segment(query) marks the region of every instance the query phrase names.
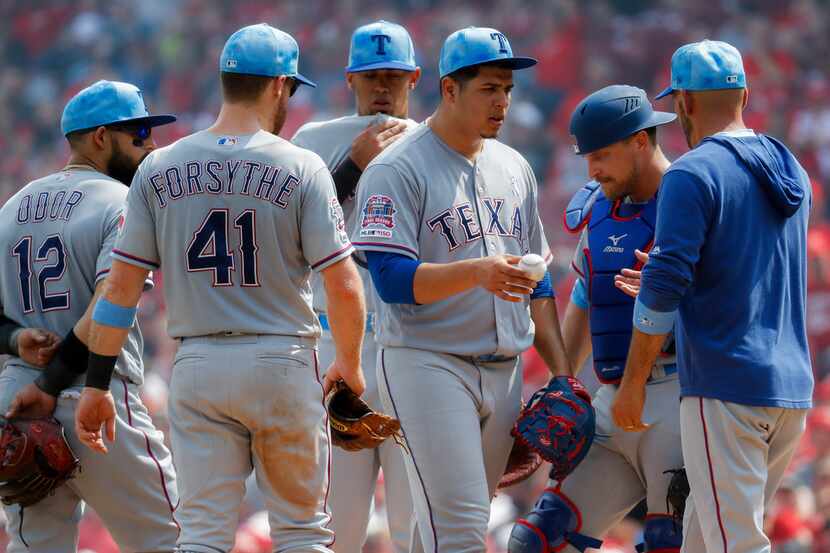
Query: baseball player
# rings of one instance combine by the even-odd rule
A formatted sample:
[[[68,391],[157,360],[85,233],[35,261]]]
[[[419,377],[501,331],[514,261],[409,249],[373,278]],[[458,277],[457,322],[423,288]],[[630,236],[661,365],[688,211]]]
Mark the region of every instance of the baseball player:
[[[100,293],[112,265],[111,252],[122,219],[129,183],[141,160],[155,148],[151,128],[175,121],[172,115],[149,115],[139,88],[123,82],[100,81],[80,91],[66,105],[60,125],[72,151],[69,163],[60,171],[29,183],[0,209],[0,244],[9,257],[0,270],[0,299],[4,313],[15,322],[43,328],[64,337],[45,372],[16,356],[6,362],[0,382],[0,407],[8,416],[52,414],[64,425],[68,440],[83,466],[76,477],[37,504],[23,508],[18,505],[4,507],[10,541],[8,552],[75,552],[78,539],[78,524],[87,503],[96,511],[123,551],[173,551],[179,530],[172,514],[178,498],[171,456],[140,399],[138,390],[143,381],[142,336],[136,323],[124,329],[128,337],[122,349],[115,351],[112,389],[113,424],[120,438],[105,457],[82,447],[73,427],[86,364],[90,314],[88,307]],[[138,293],[153,282],[141,280]]]
[[[733,46],[715,40],[681,46],[671,58],[671,85],[657,97],[671,95],[691,151],[674,162],[662,179],[654,245],[642,275],[642,283],[634,310],[634,331],[623,379],[611,411],[618,426],[643,431],[643,403],[651,400],[647,377],[668,331],[674,323],[681,394],[680,419],[683,455],[691,493],[685,508],[683,552],[769,553],[770,543],[762,528],[765,506],[773,497],[802,434],[812,394],[813,380],[805,326],[806,280],[806,234],[811,198],[809,176],[781,142],[746,128],[741,115],[747,101],[746,79],[740,54]]]
[[[352,36],[346,77],[349,87],[355,94],[357,114],[317,123],[309,123],[300,128],[291,141],[296,145],[309,149],[321,156],[331,170],[349,233],[354,228],[357,212],[354,208],[354,196],[358,180],[369,161],[385,148],[401,137],[406,129],[417,124],[407,118],[410,92],[414,89],[420,76],[420,68],[415,64],[413,43],[408,33],[402,26],[383,20],[357,28]],[[335,447],[332,452],[332,476],[329,498],[332,514],[332,527],[337,537],[334,549],[342,553],[357,553],[362,551],[379,469],[383,468],[387,516],[392,542],[399,553],[407,550],[412,519],[412,508],[401,450],[394,442],[388,441],[377,448],[352,453]],[[382,410],[374,367],[377,350],[374,338],[370,275],[360,268],[368,310],[362,356],[366,387],[363,399],[375,410]],[[329,329],[324,289],[320,277],[312,276],[314,310],[318,315],[323,332],[319,346],[320,364],[325,367],[335,358],[335,348]]]
[[[326,503],[330,444],[323,400],[325,391],[340,378],[359,395],[364,389],[360,360],[365,311],[362,288],[330,174],[320,157],[276,136],[284,122],[289,98],[300,84],[315,86],[297,71],[298,45],[291,36],[264,23],[241,28],[227,40],[219,60],[224,105],[214,125],[152,153],[139,167],[128,197],[126,221],[113,252],[115,259],[108,284],[93,313],[89,368],[76,424],[86,445],[103,451],[102,424],[112,441],[109,378],[114,354],[123,342],[123,327],[133,320],[140,283],[150,269],[164,270],[169,334],[180,341],[170,387],[171,442],[176,464],[182,468],[179,551],[210,553],[232,549],[246,477],[254,471],[268,509],[272,538],[281,550],[328,551],[333,539]],[[336,354],[323,383],[317,363],[316,344],[320,329],[311,304],[310,271],[322,273]]]
[[[550,366],[567,364],[548,273],[535,290],[536,282],[517,266],[521,256],[530,252],[551,260],[537,209],[537,185],[531,168],[519,153],[495,140],[507,114],[513,86],[512,71],[534,66],[535,59],[514,56],[507,38],[495,29],[470,27],[449,35],[439,56],[442,102],[428,121],[396,142],[372,161],[362,176],[358,191],[359,222],[352,233],[354,245],[365,254],[377,294],[378,381],[384,409],[398,418],[410,453],[404,456],[418,524],[411,551],[484,551],[490,500],[503,473],[513,441],[509,432],[520,410],[522,379],[518,355],[534,343]]]
[[[577,277],[563,323],[564,344],[573,368],[577,371],[593,352],[593,367],[601,384],[593,400],[597,422],[595,441],[584,460],[560,486],[552,482],[530,516],[517,522],[511,534],[510,553],[543,553],[535,537],[541,529],[549,545],[567,542],[565,551],[584,550],[586,545],[599,548],[599,539],[645,497],[648,510],[644,535],[644,551],[679,552],[681,531],[666,509],[667,488],[672,474],[664,472],[682,466],[678,409],[679,390],[674,356],[666,352],[656,360],[648,377],[649,400],[644,414],[651,427],[643,433],[633,434],[615,426],[610,415],[610,407],[622,375],[631,334],[634,300],[615,286],[615,276],[625,269],[639,268],[638,250],[647,251],[653,242],[659,183],[669,163],[656,141],[657,127],[675,121],[675,114],[654,111],[644,91],[633,86],[615,85],[603,88],[582,100],[571,115],[570,132],[576,139],[575,151],[586,158],[591,182],[577,192],[565,211],[565,229],[572,233],[581,233],[573,264]],[[571,376],[565,366],[556,368],[561,374]]]

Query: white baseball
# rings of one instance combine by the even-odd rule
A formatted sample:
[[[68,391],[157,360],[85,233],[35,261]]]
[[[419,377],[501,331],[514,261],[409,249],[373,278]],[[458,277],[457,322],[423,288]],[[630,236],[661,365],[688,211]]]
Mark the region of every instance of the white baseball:
[[[521,259],[518,265],[518,268],[526,273],[530,279],[537,281],[537,282],[543,279],[547,270],[547,267],[544,260],[540,255],[534,254],[526,254]]]

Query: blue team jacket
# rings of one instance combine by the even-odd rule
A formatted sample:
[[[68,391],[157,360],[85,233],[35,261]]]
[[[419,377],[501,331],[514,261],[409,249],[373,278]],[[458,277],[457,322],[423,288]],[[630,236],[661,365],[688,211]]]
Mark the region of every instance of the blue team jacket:
[[[808,175],[788,149],[778,140],[748,131],[710,136],[671,165],[660,186],[655,243],[644,272],[634,324],[643,330],[676,311],[675,329],[678,367],[682,396],[703,396],[748,405],[800,408],[811,407],[813,379],[806,333],[806,239],[811,193]]]

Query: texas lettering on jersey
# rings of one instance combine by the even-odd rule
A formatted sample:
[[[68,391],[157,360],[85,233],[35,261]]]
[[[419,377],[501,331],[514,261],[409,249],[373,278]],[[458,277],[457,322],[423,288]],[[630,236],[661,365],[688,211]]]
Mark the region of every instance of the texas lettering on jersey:
[[[469,202],[464,202],[442,211],[426,220],[427,226],[434,232],[439,232],[446,241],[450,251],[454,250],[463,244],[467,244],[482,238],[482,233],[477,220],[487,221],[483,235],[507,237],[515,238],[522,247],[523,241],[523,224],[521,210],[517,204],[513,207],[509,222],[505,222],[502,218],[502,212],[506,202],[504,198],[483,198],[482,203],[486,209],[485,217],[476,217],[476,208]]]

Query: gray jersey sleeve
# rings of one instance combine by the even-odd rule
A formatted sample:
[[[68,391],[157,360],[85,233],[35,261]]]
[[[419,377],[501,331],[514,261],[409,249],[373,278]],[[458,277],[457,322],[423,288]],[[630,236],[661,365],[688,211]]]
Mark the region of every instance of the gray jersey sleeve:
[[[107,213],[103,219],[102,245],[97,257],[95,280],[96,284],[105,277],[110,271],[112,263],[112,251],[117,239],[120,230],[120,226],[123,221],[123,208],[119,207],[111,210]]]
[[[358,196],[356,205],[360,210],[352,237],[353,243],[361,249],[401,254],[417,260],[420,256],[418,233],[422,216],[422,199],[418,184],[405,178],[395,167],[383,164],[370,164],[362,175],[358,185]]]
[[[101,247],[96,262],[96,266],[95,283],[96,285],[108,275],[111,269],[113,254],[113,250],[119,235],[121,227],[124,221],[124,211],[122,207],[118,207],[109,211],[104,218],[104,225],[102,234],[103,238]],[[152,273],[150,273],[145,281],[144,290],[146,291],[152,289],[154,285],[152,278]]]
[[[143,177],[142,167],[146,166],[146,159],[136,174],[127,197],[127,204],[124,222],[115,245],[112,250],[112,256],[124,262],[150,270],[158,269],[160,265],[160,259],[157,244],[154,217],[149,204],[145,189],[141,184]]]
[[[307,140],[306,141],[307,132],[305,132],[308,125],[304,125],[297,130],[293,136],[290,141],[297,146],[302,148],[307,149],[314,151],[313,147],[314,145]]]
[[[301,221],[300,221],[302,249],[305,258],[314,271],[320,271],[346,257],[354,251],[345,229],[345,222],[342,209],[337,199],[334,184],[330,174],[326,168],[320,168],[306,184],[302,200]]]

